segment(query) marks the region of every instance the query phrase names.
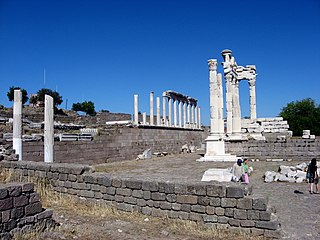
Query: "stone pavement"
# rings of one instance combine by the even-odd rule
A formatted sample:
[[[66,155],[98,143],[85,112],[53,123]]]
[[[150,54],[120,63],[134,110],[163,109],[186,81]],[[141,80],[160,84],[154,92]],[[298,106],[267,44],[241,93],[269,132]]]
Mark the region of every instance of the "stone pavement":
[[[307,183],[284,183],[278,182],[268,183],[264,183],[263,178],[264,173],[268,170],[277,171],[280,165],[295,165],[299,163],[295,161],[289,162],[269,162],[261,161],[259,162],[249,162],[254,169],[252,176],[250,176],[250,183],[253,187],[253,195],[262,196],[268,196],[270,205],[276,207],[276,214],[279,219],[283,233],[283,239],[320,239],[320,194],[309,194]],[[126,178],[142,178],[146,180],[151,180],[158,179],[159,181],[180,182],[199,182],[204,172],[210,168],[225,168],[232,167],[233,163],[223,162],[199,162],[195,161],[201,157],[201,152],[196,153],[172,155],[164,157],[153,157],[152,159],[133,161],[127,161],[96,165],[97,171],[105,171],[110,173],[111,175]]]

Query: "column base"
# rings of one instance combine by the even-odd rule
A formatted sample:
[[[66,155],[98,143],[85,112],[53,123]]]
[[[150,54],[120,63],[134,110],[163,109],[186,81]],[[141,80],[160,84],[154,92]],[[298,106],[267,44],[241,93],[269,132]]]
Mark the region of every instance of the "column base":
[[[234,162],[236,161],[236,157],[235,155],[227,154],[225,152],[225,143],[221,136],[217,135],[211,135],[205,140],[206,142],[206,152],[205,156],[197,160],[198,161],[208,161],[227,162]]]

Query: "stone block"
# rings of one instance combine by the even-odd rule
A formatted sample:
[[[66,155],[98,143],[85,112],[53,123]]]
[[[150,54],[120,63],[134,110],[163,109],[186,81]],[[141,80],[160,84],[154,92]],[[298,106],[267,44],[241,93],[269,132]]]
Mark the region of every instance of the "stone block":
[[[154,207],[154,201],[152,200],[146,200],[146,203],[148,207]]]
[[[219,216],[223,216],[225,213],[225,209],[221,207],[216,207],[215,210],[215,214]]]
[[[171,203],[176,202],[177,197],[176,194],[167,194],[166,196],[166,200]]]
[[[143,191],[143,199],[147,200],[151,199],[151,192],[149,191]]]
[[[17,225],[17,221],[15,219],[11,219],[7,222],[3,224],[5,225],[3,225],[5,230],[8,232],[15,228]]]
[[[218,223],[224,224],[227,224],[229,222],[229,218],[225,216],[219,216],[217,217]]]
[[[7,197],[8,195],[8,191],[6,187],[0,187],[0,199],[3,199]]]
[[[226,197],[229,198],[243,198],[244,196],[244,189],[242,187],[238,186],[227,186],[226,189]]]
[[[90,190],[91,189],[93,191],[99,191],[102,189],[100,188],[101,186],[97,184],[91,184]]]
[[[0,211],[3,211],[13,208],[13,198],[11,197],[3,199],[0,200]]]
[[[124,202],[129,204],[136,205],[137,203],[137,198],[132,197],[128,196],[130,197],[126,196],[128,197],[124,197],[124,201],[123,199]]]
[[[168,216],[168,214],[166,210],[156,209],[153,208],[151,214],[152,216],[157,217],[164,217]]]
[[[38,220],[52,218],[53,214],[53,211],[49,209],[47,209],[37,214],[36,217]]]
[[[160,208],[164,210],[171,210],[172,204],[167,202],[160,202]]]
[[[24,184],[18,183],[13,182],[11,183],[7,183],[6,185],[7,191],[8,189],[9,196],[15,197],[21,195],[22,191],[22,185]]]
[[[240,223],[241,221],[237,219],[229,219],[228,222],[230,225],[230,226],[239,227],[240,225]]]
[[[242,209],[235,209],[234,212],[234,218],[236,219],[240,219],[244,220],[247,219],[247,211]]]
[[[199,223],[203,222],[203,215],[201,214],[196,213],[192,212],[189,214],[189,220],[198,222]]]
[[[228,217],[232,217],[233,219],[234,215],[234,208],[225,208],[225,212],[224,215]]]
[[[123,202],[124,200],[124,196],[119,195],[115,195],[114,200],[119,203],[119,202]]]
[[[142,190],[147,191],[155,192],[158,191],[158,183],[156,182],[147,181],[143,181],[142,184]]]
[[[259,220],[260,218],[260,211],[256,210],[247,210],[247,219],[250,220]]]
[[[137,199],[137,204],[138,206],[145,207],[147,205],[146,200],[142,199]]]
[[[203,196],[199,196],[198,199],[198,203],[199,205],[208,206],[210,203],[210,198],[208,197]]]
[[[270,221],[271,219],[271,212],[269,211],[260,211],[259,216],[260,214],[260,218],[259,219],[263,221]]]
[[[206,213],[209,215],[214,215],[215,213],[215,208],[210,206],[206,206]]]
[[[218,217],[214,215],[205,215],[204,214],[203,219],[205,223],[211,222],[214,223],[218,222]]]
[[[112,186],[118,188],[120,188],[122,185],[121,179],[115,178],[113,178],[112,181]]]
[[[96,192],[95,190],[94,194],[94,198],[97,199],[102,199],[103,198],[103,194],[100,192]]]
[[[112,180],[111,176],[104,174],[102,175],[98,175],[96,176],[97,180],[97,183],[106,187],[110,187],[112,184]]]
[[[205,206],[197,205],[192,205],[191,207],[191,211],[194,212],[201,213],[205,213],[206,211],[206,207]]]
[[[129,204],[123,203],[117,203],[116,206],[116,208],[122,211],[131,212],[135,211],[134,210],[133,206]]]
[[[151,194],[151,198],[152,200],[161,201],[165,201],[166,199],[166,194],[164,193],[156,192],[152,192]]]
[[[221,207],[225,208],[234,207],[237,205],[237,199],[233,198],[221,198]]]
[[[237,206],[237,208],[241,209],[245,209],[250,210],[252,209],[252,199],[250,198],[240,198],[242,199],[238,199]]]
[[[9,221],[11,216],[11,210],[4,210],[6,211],[2,211],[0,212],[1,214],[0,213],[1,218],[0,219],[1,219],[1,223],[4,223]]]
[[[24,193],[33,192],[34,190],[34,183],[23,183],[22,188],[22,192]]]
[[[152,208],[148,207],[142,207],[142,212],[141,210],[142,214],[147,215],[151,215],[152,211]]]
[[[268,200],[265,198],[254,198],[252,204],[252,208],[255,210],[260,210],[264,211],[268,209],[267,208]]]
[[[85,183],[96,184],[97,184],[97,179],[94,174],[87,174],[83,175],[83,180]]]
[[[242,228],[243,227],[247,227],[245,228],[251,227],[255,227],[255,221],[251,220],[241,220],[240,224]]]
[[[67,193],[73,195],[77,195],[78,194],[80,190],[77,190],[72,188],[68,188],[67,191]]]
[[[116,191],[116,188],[114,187],[107,187],[106,192],[107,194],[111,195],[115,195]]]
[[[68,174],[68,180],[72,182],[78,181],[77,180],[77,175],[72,174]]]
[[[36,214],[41,212],[42,210],[42,206],[41,202],[37,202],[30,204],[26,206],[25,207],[25,215],[28,216],[32,216]]]
[[[143,191],[141,190],[133,190],[132,192],[132,196],[136,198],[143,198]]]
[[[177,203],[188,204],[197,204],[198,200],[198,197],[193,195],[177,195]]]
[[[263,236],[264,234],[264,230],[262,229],[252,228],[251,227],[250,232],[253,237],[258,236]]]
[[[13,197],[13,203],[14,207],[19,207],[27,205],[29,202],[29,201],[28,197],[24,195],[21,195],[17,197]]]
[[[89,190],[80,190],[77,195],[82,197],[89,198],[94,198],[94,192]]]
[[[80,190],[86,190],[87,188],[87,187],[86,183],[82,182],[84,183],[72,182],[72,188]]]
[[[185,212],[178,212],[178,219],[185,220],[189,220],[189,213]]]
[[[207,185],[207,196],[216,197],[225,197],[226,195],[226,187],[222,185],[218,185],[212,184],[214,185]]]
[[[127,188],[117,188],[116,191],[116,195],[129,196],[131,196],[132,192],[132,190]]]
[[[60,173],[59,176],[59,180],[64,181],[66,181],[68,178],[68,174],[64,173]]]
[[[204,184],[198,184],[194,185],[195,184],[191,185],[187,185],[187,194],[194,194],[200,196],[206,196],[206,185]]]
[[[22,207],[16,207],[18,208],[13,208],[11,211],[11,219],[19,219],[24,216],[24,208]]]
[[[176,183],[175,186],[175,193],[178,194],[186,194],[188,193],[187,189],[187,185],[178,183]]]
[[[191,210],[191,205],[187,204],[181,204],[181,211],[186,212],[190,212]]]
[[[180,211],[181,209],[181,204],[176,203],[172,203],[172,210],[176,211]]]
[[[113,195],[104,194],[103,197],[104,200],[110,201],[114,201],[115,200],[115,196]]]
[[[134,189],[138,189],[138,190],[142,188],[142,181],[140,180],[129,179],[124,181],[127,188]]]
[[[256,221],[255,227],[263,229],[276,230],[280,228],[280,223],[277,221]]]
[[[217,198],[219,197],[215,198],[210,198],[210,201],[209,205],[212,206],[217,207],[221,206],[221,198]]]

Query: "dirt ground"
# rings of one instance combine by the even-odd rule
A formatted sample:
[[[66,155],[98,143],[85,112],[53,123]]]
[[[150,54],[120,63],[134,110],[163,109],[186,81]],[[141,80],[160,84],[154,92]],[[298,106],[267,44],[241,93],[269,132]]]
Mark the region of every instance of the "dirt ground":
[[[257,239],[257,238],[239,234],[233,235],[220,231],[204,229],[189,222],[178,222],[174,220],[157,218],[134,213],[126,213],[110,209],[92,207],[91,205],[79,205],[71,200],[66,200],[70,202],[62,203],[58,201],[44,207],[54,209],[54,219],[62,225],[58,229],[35,236],[34,239],[121,239],[153,239],[186,240],[197,239],[201,240],[210,239]],[[263,176],[267,170],[277,171],[280,165],[296,165],[301,162],[294,161],[288,162],[270,162],[261,161],[249,163],[255,169],[249,180],[253,187],[253,195],[268,196],[270,204],[276,208],[276,213],[279,219],[283,233],[283,239],[320,239],[320,194],[309,194],[307,183],[264,183]],[[226,168],[231,167],[233,163],[199,162],[195,161],[201,157],[201,153],[171,155],[164,157],[154,157],[148,160],[128,161],[106,164],[95,166],[97,171],[105,171],[114,176],[130,178],[138,177],[145,179],[154,179],[177,182],[195,182],[200,181],[203,174],[208,168]],[[30,238],[18,238],[21,239],[31,239]]]

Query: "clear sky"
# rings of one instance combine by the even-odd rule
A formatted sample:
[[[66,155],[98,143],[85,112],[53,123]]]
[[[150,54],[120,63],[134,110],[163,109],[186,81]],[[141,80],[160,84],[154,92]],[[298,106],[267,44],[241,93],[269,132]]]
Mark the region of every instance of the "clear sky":
[[[256,65],[258,75],[256,84],[258,117],[275,117],[287,103],[309,97],[320,103],[320,0],[233,0],[225,1],[207,0],[54,0],[0,0],[0,105],[12,106],[6,95],[10,86],[18,86],[26,89],[28,93],[35,93],[43,87],[58,91],[63,98],[63,102],[59,107],[70,109],[73,103],[85,101],[93,101],[97,111],[104,109],[113,112],[133,113],[133,94],[139,94],[139,111],[149,113],[149,93],[153,91],[155,97],[160,97],[163,91],[173,90],[197,99],[202,112],[202,123],[209,125],[209,85],[207,59],[216,58],[219,63],[218,71],[222,72],[222,49],[231,49],[238,65]],[[247,82],[240,82],[240,97],[242,116],[249,116],[249,90]],[[46,73],[44,82],[44,68]]]

